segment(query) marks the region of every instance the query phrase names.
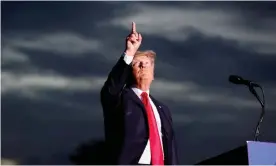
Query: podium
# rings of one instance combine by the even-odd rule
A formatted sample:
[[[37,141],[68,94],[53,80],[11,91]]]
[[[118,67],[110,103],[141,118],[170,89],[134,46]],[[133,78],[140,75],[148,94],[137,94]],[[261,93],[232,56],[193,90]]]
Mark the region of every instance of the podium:
[[[214,157],[200,162],[194,165],[276,165],[276,143],[267,142],[251,141],[247,141],[245,145],[239,147]]]
[[[263,142],[247,141],[248,157],[249,165],[276,165],[276,143],[267,142]]]

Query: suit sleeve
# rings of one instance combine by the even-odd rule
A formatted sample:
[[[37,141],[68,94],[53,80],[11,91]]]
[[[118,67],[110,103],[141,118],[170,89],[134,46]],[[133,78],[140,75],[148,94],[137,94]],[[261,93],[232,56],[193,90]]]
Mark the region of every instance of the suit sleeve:
[[[172,149],[172,165],[178,165],[179,164],[178,151],[176,140],[174,132],[173,132],[172,147],[173,151]]]
[[[167,115],[169,118],[169,120],[171,124],[172,129],[171,127],[172,136],[170,140],[171,150],[170,149],[171,154],[170,155],[171,161],[170,165],[178,165],[179,163],[177,142],[175,132],[173,128],[173,121],[172,116],[168,107],[166,105],[165,109],[166,108]]]
[[[172,165],[178,165],[179,163],[178,149],[176,137],[175,132],[176,131],[172,130]],[[173,124],[173,120],[171,115],[170,114],[170,119],[172,124]]]
[[[109,103],[104,103],[102,104],[107,104],[111,103],[116,104],[125,85],[127,83],[128,77],[131,71],[131,68],[129,64],[130,64],[133,58],[132,56],[129,56],[125,54],[123,54],[115,65],[112,69],[107,78],[101,90],[101,101],[103,102],[107,102]]]

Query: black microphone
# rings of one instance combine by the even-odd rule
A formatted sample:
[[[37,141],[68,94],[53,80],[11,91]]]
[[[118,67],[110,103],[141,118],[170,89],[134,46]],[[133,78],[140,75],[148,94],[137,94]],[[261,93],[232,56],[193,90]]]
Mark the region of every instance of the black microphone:
[[[264,117],[265,111],[265,98],[263,89],[260,85],[249,80],[246,80],[239,76],[235,75],[230,75],[229,77],[229,81],[235,84],[240,84],[247,85],[249,89],[249,90],[257,99],[261,105],[262,109],[262,110],[257,126],[256,125],[254,140],[257,141],[260,134],[260,127]],[[262,94],[263,101],[262,102],[259,96],[254,88],[255,87],[261,88]]]
[[[234,75],[230,75],[229,77],[229,81],[235,84],[241,84],[249,86],[260,87],[257,83],[251,82],[253,81],[243,79],[241,76]]]

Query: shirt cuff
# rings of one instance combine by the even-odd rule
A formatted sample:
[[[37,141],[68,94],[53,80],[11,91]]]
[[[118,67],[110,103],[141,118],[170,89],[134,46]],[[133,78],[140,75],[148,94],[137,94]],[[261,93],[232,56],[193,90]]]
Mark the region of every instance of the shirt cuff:
[[[130,56],[124,53],[123,55],[124,59],[124,61],[127,62],[125,63],[129,65],[132,61],[134,57],[132,56]]]

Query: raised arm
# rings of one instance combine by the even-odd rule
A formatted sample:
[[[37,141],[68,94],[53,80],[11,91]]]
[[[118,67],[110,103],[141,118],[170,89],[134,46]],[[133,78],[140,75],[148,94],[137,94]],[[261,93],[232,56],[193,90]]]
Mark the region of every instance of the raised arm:
[[[123,55],[118,61],[112,69],[108,76],[108,77],[103,86],[101,92],[101,99],[102,101],[117,102],[121,92],[127,81],[129,75],[131,71],[131,67],[130,65],[134,56],[136,52],[140,46],[142,41],[142,37],[141,34],[137,33],[136,30],[136,25],[133,21],[132,26],[131,33],[127,36],[125,50]]]

